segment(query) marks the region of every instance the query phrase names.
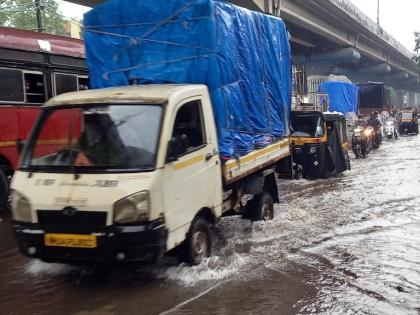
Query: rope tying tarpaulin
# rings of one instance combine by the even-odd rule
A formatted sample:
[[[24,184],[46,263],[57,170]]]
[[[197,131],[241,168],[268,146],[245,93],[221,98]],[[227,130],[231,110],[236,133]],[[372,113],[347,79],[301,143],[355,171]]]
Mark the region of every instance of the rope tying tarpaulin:
[[[291,99],[291,64],[290,47],[284,22],[278,18],[247,10],[222,1],[208,0],[170,0],[113,0],[102,4],[85,14],[85,38],[88,64],[92,88],[97,88],[129,85],[133,82],[144,84],[154,83],[205,84],[209,89],[218,130],[219,148],[222,156],[229,157],[246,154],[255,148],[263,147],[278,138],[288,136]]]

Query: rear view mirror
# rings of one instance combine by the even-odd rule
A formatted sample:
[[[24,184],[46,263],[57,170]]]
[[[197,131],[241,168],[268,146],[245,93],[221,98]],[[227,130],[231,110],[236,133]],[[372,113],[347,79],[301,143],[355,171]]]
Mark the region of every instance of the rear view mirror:
[[[174,137],[170,140],[168,145],[167,162],[173,162],[177,160],[179,156],[180,156],[184,154],[188,151],[188,139],[186,135],[185,134],[181,134],[181,135]]]

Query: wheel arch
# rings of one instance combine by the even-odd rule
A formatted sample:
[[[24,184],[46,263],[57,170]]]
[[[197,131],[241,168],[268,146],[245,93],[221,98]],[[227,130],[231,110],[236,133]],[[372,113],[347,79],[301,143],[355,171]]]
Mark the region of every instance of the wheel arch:
[[[274,173],[272,173],[265,176],[264,182],[263,191],[266,191],[270,193],[273,199],[274,203],[278,203],[280,202],[279,198],[279,194],[278,187]]]
[[[8,176],[13,174],[13,167],[11,161],[5,156],[1,154],[0,155],[0,170],[1,170],[6,174],[4,175]]]
[[[199,218],[203,218],[204,219],[212,225],[214,225],[216,222],[216,215],[215,215],[213,210],[207,207],[204,207],[200,209],[194,217],[193,221]]]

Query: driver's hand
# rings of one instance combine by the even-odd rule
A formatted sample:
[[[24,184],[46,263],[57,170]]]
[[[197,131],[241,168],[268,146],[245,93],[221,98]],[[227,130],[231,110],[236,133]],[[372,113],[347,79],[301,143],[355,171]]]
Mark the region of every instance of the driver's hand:
[[[84,154],[86,153],[81,152],[80,151],[75,159],[75,166],[93,166],[93,164],[91,160]]]

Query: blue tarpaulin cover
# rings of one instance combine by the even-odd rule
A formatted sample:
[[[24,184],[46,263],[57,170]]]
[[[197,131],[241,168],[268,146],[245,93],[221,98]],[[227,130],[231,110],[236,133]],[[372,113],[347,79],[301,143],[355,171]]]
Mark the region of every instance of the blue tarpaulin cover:
[[[329,100],[329,111],[334,112],[332,111],[340,112],[344,114],[358,111],[359,97],[359,87],[351,83],[346,82],[334,81],[329,81],[321,84],[318,92],[328,94]]]
[[[245,9],[222,1],[208,0],[115,0],[102,3],[84,15],[87,60],[92,88],[130,85],[133,81],[139,84],[158,83],[179,83],[206,84],[210,91],[219,137],[219,149],[222,156],[229,157],[246,154],[255,148],[263,146],[276,138],[288,136],[289,132],[289,119],[291,103],[291,53],[285,24],[281,19]]]

